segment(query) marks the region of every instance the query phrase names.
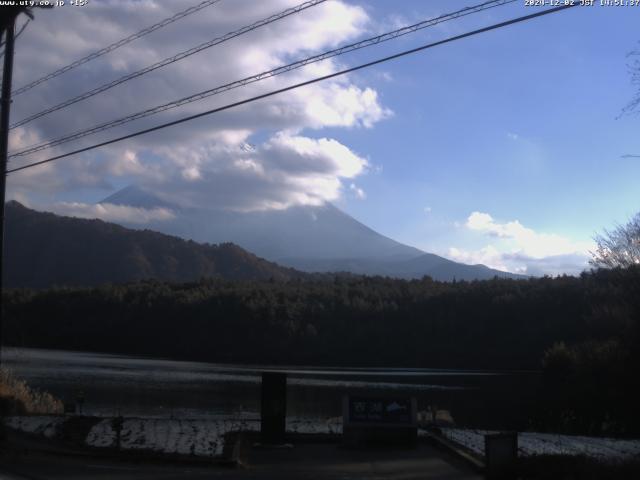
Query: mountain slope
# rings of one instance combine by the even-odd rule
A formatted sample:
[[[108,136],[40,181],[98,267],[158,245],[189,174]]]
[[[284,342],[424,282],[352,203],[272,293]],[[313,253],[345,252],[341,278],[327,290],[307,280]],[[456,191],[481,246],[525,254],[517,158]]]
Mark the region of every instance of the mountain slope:
[[[88,220],[58,216],[51,213],[38,212],[27,208],[17,202],[13,201],[6,204],[6,245],[5,284],[9,287],[46,287],[54,285],[74,285],[83,286],[134,281],[148,278],[180,282],[196,280],[202,277],[219,277],[229,279],[287,279],[300,277],[304,274],[261,259],[233,244],[203,245],[148,230],[131,230],[118,225],[97,220]]]
[[[357,274],[378,275],[402,278],[419,278],[428,275],[435,279],[449,281],[454,279],[463,280],[486,279],[496,276],[518,278],[523,277],[491,269],[482,265],[464,265],[403,244],[380,234],[330,204],[319,206],[300,206],[287,209],[258,212],[233,212],[212,208],[191,209],[176,207],[153,193],[131,185],[101,201],[107,203],[145,208],[163,207],[172,209],[176,214],[174,219],[151,222],[148,228],[195,241],[216,243],[233,242],[260,256],[283,265],[307,272],[349,272]]]
[[[235,212],[212,208],[206,209],[187,209],[173,206],[151,193],[131,185],[100,202],[144,208],[167,207],[177,212],[175,219],[156,221],[146,226],[150,229],[196,241],[213,243],[232,242],[262,257],[278,262],[281,258],[330,259],[338,257],[347,258],[387,258],[410,259],[425,254],[420,250],[397,242],[376,232],[330,204],[319,206],[299,206],[286,209],[254,212]]]

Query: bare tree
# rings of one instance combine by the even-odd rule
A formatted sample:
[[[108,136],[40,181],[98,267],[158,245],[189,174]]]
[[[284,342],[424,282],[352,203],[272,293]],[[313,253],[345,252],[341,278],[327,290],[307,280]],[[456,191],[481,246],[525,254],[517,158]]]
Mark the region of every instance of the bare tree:
[[[622,115],[630,113],[637,110],[640,105],[640,48],[632,51],[628,54],[629,62],[627,65],[631,78],[631,83],[638,88],[638,89],[634,97],[627,106],[624,107],[622,111]]]
[[[611,232],[605,229],[603,233],[594,237],[596,244],[596,250],[591,252],[592,258],[589,263],[596,268],[605,268],[626,267],[640,264],[640,211],[625,225],[618,225]],[[621,115],[640,112],[640,47],[628,54],[629,60],[628,67],[632,84],[638,88],[634,97],[622,111]],[[640,155],[628,154],[622,158],[640,158]]]
[[[597,235],[594,239],[596,243],[596,250],[591,252],[592,258],[589,263],[596,268],[603,268],[628,267],[632,265],[640,265],[640,211],[625,225],[618,225],[612,231],[604,230],[603,234]]]

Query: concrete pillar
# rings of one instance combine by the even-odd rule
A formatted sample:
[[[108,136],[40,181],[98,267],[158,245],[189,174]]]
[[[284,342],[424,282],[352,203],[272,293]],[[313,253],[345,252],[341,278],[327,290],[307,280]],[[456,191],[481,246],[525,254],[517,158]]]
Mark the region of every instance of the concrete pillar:
[[[286,373],[262,372],[261,399],[261,441],[265,444],[279,444],[284,443],[285,439],[286,419]]]
[[[517,453],[518,449],[517,432],[507,432],[503,433],[489,434],[484,436],[485,442],[485,454],[486,478],[491,479],[516,479],[517,471]]]

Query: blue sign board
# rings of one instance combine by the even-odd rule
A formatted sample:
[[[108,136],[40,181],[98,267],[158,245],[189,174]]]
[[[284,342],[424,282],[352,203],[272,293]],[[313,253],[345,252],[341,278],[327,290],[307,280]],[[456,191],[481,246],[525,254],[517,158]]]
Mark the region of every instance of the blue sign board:
[[[347,400],[347,423],[356,424],[384,424],[403,425],[410,426],[415,424],[416,411],[414,399],[407,397],[375,397],[349,396]]]

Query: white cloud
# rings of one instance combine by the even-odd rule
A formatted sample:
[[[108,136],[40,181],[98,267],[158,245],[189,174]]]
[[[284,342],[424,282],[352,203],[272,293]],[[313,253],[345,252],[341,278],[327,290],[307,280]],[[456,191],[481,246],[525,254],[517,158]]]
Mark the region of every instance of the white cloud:
[[[366,194],[362,188],[358,187],[355,183],[351,183],[350,185],[350,189],[358,199],[364,199],[366,198]]]
[[[501,253],[494,247],[489,245],[488,245],[478,250],[470,251],[451,247],[448,252],[448,256],[454,260],[462,263],[474,265],[478,264],[482,264],[495,269],[503,271],[511,271],[504,261]],[[518,273],[516,269],[513,273]]]
[[[108,165],[110,173],[117,176],[120,176],[128,174],[145,174],[144,168],[140,161],[136,152],[129,149],[126,149],[123,153],[118,155],[110,160]]]
[[[432,207],[428,206],[425,206],[424,209],[423,209],[426,214],[430,214],[432,211]]]
[[[347,147],[335,140],[326,138],[314,139],[301,136],[292,136],[280,133],[267,142],[262,148],[266,160],[280,170],[288,172],[314,171],[324,174],[330,174],[351,179],[362,172],[367,165],[367,161],[355,154]]]
[[[377,77],[386,82],[391,82],[395,79],[394,78],[391,72],[385,71],[381,71],[383,72],[378,72],[376,75]]]
[[[63,191],[66,199],[80,189],[101,188],[107,196],[115,184],[134,183],[184,200],[180,203],[236,209],[284,208],[296,204],[316,204],[337,199],[354,178],[368,171],[368,162],[345,145],[331,138],[314,138],[308,131],[329,128],[371,128],[393,113],[381,104],[377,91],[347,76],[308,86],[201,119],[12,175],[9,196],[27,198],[34,192],[54,198]],[[11,151],[65,134],[291,62],[362,36],[372,24],[364,8],[335,0],[317,6],[197,54],[60,111],[41,118],[12,133]],[[300,3],[296,0],[274,0],[267,2],[236,0],[216,4],[119,49],[17,97],[11,109],[14,122],[119,76]],[[26,30],[16,57],[14,83],[15,87],[185,8],[183,2],[175,0],[141,2],[106,0],[81,9],[60,8],[38,16],[38,29]],[[162,113],[70,144],[11,162],[16,166],[177,118],[251,97],[343,68],[338,57]],[[251,152],[239,148],[255,138],[268,138],[256,144]],[[51,44],[62,45],[49,55],[41,56]]]
[[[536,275],[550,274],[555,275],[564,273],[576,274],[588,267],[588,251],[593,249],[593,242],[575,241],[557,234],[537,232],[523,225],[517,220],[499,223],[489,214],[477,211],[470,214],[464,226],[467,230],[480,233],[493,239],[492,243],[478,249],[471,250],[451,247],[447,255],[454,260],[472,264],[480,263],[499,270]]]
[[[325,88],[318,89],[310,95],[306,95],[303,99],[305,106],[305,111],[313,127],[320,128],[327,126],[339,126],[348,127],[359,126],[370,128],[376,123],[385,118],[391,116],[391,111],[380,106],[376,91],[370,88],[362,89],[352,85],[347,87],[335,83]]]
[[[189,146],[162,147],[157,150],[156,166],[163,175],[157,179],[141,178],[138,184],[151,191],[162,191],[165,198],[172,203],[186,207],[207,207],[244,211],[287,208],[293,205],[317,205],[338,199],[343,189],[342,181],[349,182],[367,169],[368,161],[334,139],[322,138],[318,139],[280,132],[262,143],[250,146],[243,144],[236,146],[228,146],[215,142],[200,145],[197,149]]]
[[[98,204],[90,204],[74,202],[59,202],[47,207],[47,210],[62,215],[81,218],[94,219],[99,219],[110,222],[125,222],[129,224],[146,224],[152,221],[164,221],[173,219],[175,216],[171,210],[164,208],[157,208],[149,209],[104,203]]]
[[[468,229],[480,232],[492,237],[507,240],[515,249],[530,257],[539,258],[557,255],[564,255],[576,253],[585,253],[592,248],[592,244],[588,242],[575,242],[565,237],[556,234],[540,233],[524,226],[517,220],[504,223],[498,223],[488,213],[474,212],[467,219],[466,225]]]

